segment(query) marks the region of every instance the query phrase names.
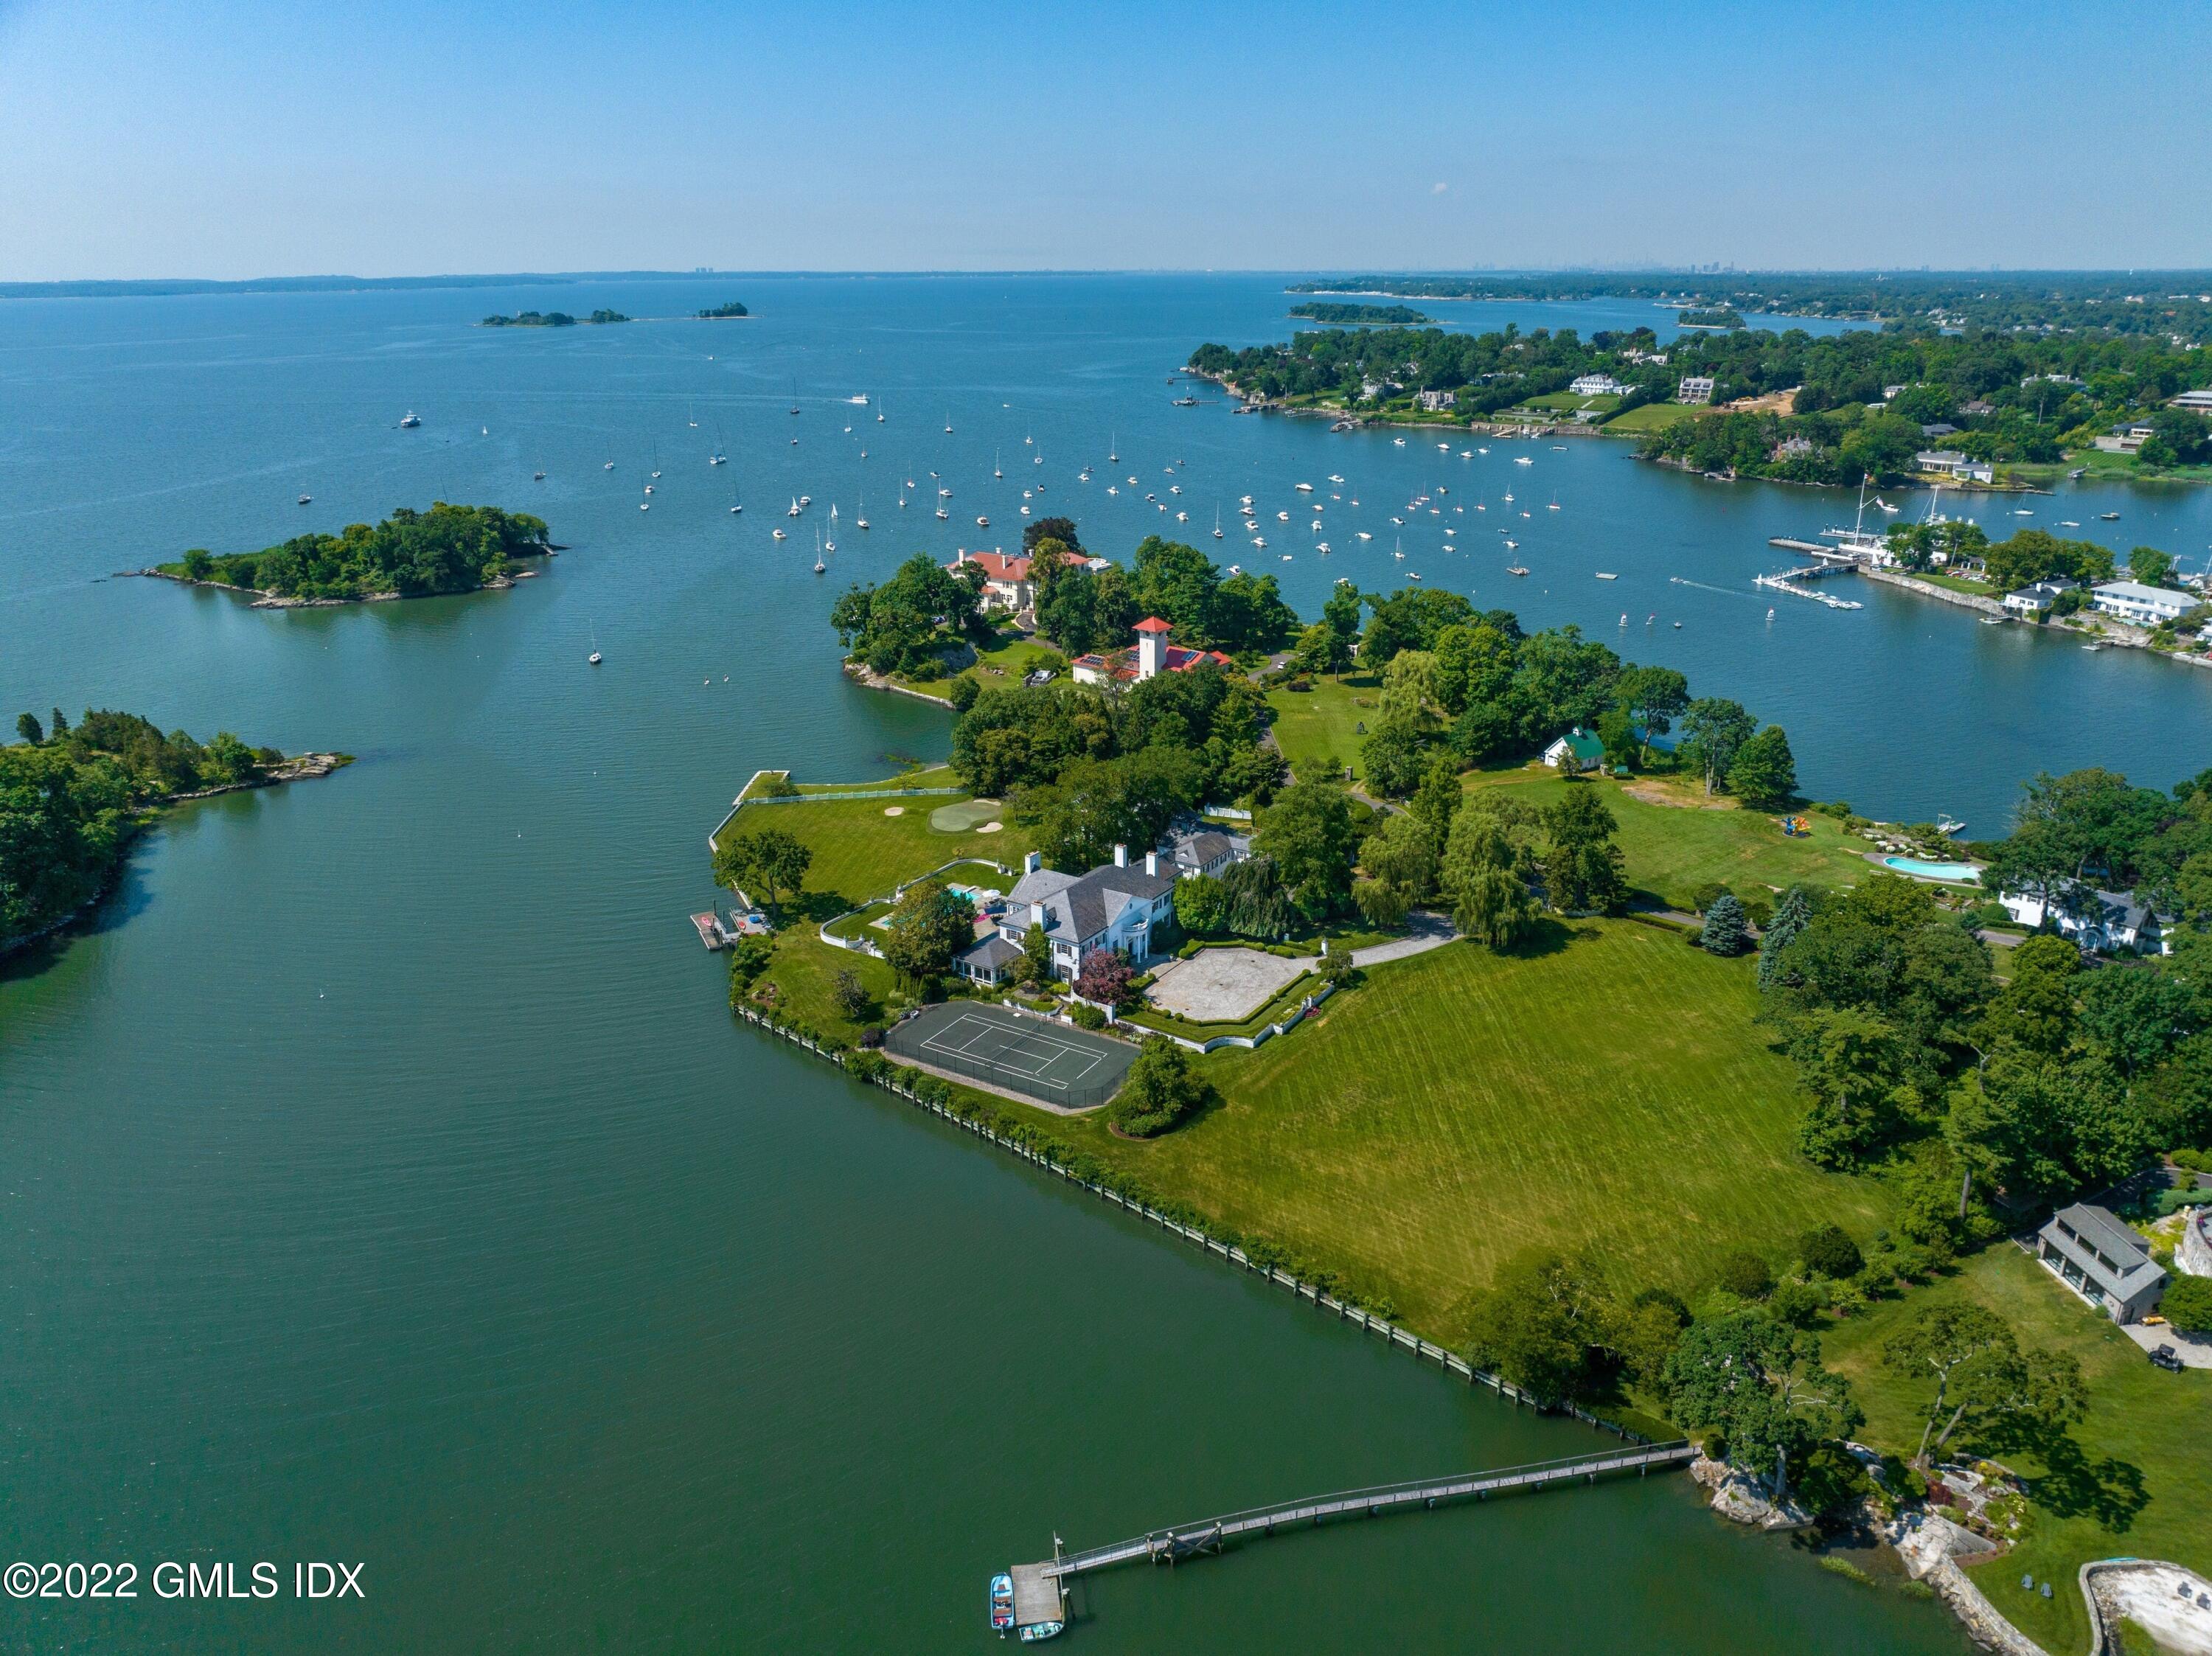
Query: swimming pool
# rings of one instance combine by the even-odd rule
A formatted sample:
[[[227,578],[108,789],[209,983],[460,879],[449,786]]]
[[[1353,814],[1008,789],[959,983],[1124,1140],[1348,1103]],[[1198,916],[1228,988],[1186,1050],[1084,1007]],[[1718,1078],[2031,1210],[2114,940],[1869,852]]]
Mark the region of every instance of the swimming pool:
[[[1893,855],[1881,858],[1883,866],[1918,879],[1963,883],[1978,883],[1978,865],[1964,863],[1940,863]]]

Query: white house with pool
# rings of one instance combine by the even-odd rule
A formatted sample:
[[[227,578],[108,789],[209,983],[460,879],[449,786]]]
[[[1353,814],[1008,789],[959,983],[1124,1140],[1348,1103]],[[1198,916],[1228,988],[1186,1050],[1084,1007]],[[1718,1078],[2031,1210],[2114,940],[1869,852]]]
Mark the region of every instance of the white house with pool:
[[[1116,845],[1114,861],[1079,877],[1042,868],[1041,855],[1031,852],[1024,859],[1023,877],[1009,895],[998,931],[956,958],[956,969],[974,980],[996,984],[1008,975],[1022,953],[1022,941],[1032,925],[1042,927],[1049,946],[1052,974],[1066,981],[1076,978],[1083,957],[1095,949],[1124,950],[1139,965],[1164,950],[1174,930],[1173,891],[1179,877],[1173,858],[1152,851],[1133,862],[1126,846]]]

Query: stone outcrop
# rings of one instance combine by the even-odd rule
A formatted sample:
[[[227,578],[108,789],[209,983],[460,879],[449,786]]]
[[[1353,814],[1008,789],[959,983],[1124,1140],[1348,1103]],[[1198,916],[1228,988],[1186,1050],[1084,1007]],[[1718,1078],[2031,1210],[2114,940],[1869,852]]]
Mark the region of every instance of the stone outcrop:
[[[1689,1465],[1692,1477],[1711,1492],[1710,1504],[1716,1512],[1732,1521],[1771,1532],[1809,1528],[1814,1521],[1812,1515],[1792,1501],[1774,1501],[1754,1476],[1723,1463],[1701,1456]]]

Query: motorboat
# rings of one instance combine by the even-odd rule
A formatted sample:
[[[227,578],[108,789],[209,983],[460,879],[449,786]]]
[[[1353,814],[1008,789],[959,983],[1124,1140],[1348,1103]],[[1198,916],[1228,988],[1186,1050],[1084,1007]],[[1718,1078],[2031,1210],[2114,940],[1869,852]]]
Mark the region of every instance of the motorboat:
[[[401,429],[418,428],[422,422],[418,416],[410,409],[398,423]]]
[[[999,1572],[990,1578],[988,1602],[991,1629],[1003,1635],[1013,1627],[1014,1617],[1012,1585],[1010,1574]]]
[[[311,494],[303,492],[297,496],[297,504],[303,506],[311,503],[312,498]],[[539,472],[538,476],[542,479],[544,474]]]

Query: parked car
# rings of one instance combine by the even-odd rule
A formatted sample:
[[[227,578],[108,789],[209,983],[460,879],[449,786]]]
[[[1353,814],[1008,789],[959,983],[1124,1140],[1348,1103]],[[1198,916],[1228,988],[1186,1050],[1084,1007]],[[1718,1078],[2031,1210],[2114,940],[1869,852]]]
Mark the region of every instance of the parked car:
[[[2171,1345],[2161,1344],[2149,1351],[2149,1360],[2154,1365],[2174,1373],[2183,1373],[2186,1367]]]

